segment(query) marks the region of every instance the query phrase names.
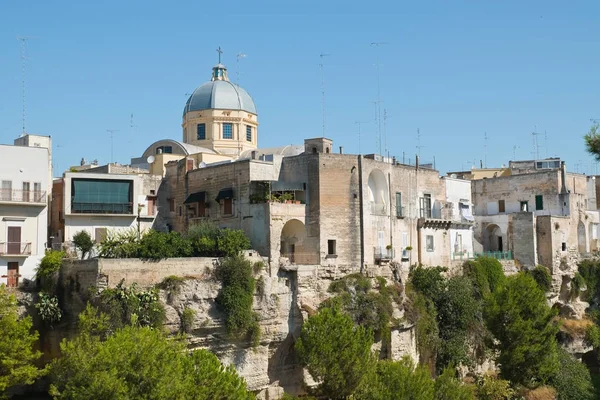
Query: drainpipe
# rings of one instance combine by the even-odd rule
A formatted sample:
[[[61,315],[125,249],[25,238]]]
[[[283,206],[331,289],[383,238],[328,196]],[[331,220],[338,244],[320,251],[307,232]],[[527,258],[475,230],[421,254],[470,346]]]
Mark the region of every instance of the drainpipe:
[[[417,221],[417,249],[418,261],[418,265],[422,265],[422,245],[421,247],[422,241],[422,228],[421,224],[422,224],[420,217]]]
[[[362,156],[358,154],[358,163],[359,185],[359,220],[360,242],[360,273],[363,273],[364,266],[365,260],[364,235],[364,220],[363,199],[363,195]]]

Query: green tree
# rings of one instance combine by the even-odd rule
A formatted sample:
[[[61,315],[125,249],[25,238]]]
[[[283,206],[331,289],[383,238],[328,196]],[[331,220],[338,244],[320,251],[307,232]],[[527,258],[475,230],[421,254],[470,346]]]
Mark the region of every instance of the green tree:
[[[251,246],[250,240],[248,238],[242,230],[222,229],[217,239],[217,246],[220,254],[224,256],[238,256],[242,251],[250,248]]]
[[[456,378],[456,371],[450,367],[443,370],[442,374],[435,380],[435,400],[475,400],[475,397],[473,388],[465,385]]]
[[[506,284],[502,286],[489,297],[485,309],[485,317],[488,327],[498,341],[497,347],[500,352],[498,360],[502,376],[514,382],[529,386],[547,382],[557,372],[559,367],[556,338],[558,328],[553,320],[556,315],[556,311],[547,306],[545,294],[531,276],[525,273],[520,273],[507,279]]]
[[[407,356],[399,361],[378,361],[376,368],[376,372],[372,378],[366,380],[365,384],[358,391],[354,397],[359,400],[434,400],[434,382],[428,370],[425,366],[421,365],[416,366],[410,357]]]
[[[94,246],[94,243],[89,233],[86,230],[82,230],[74,234],[72,241],[76,249],[80,251],[82,260],[90,253]]]
[[[541,265],[539,265],[534,268],[528,271],[527,272],[531,275],[538,285],[544,292],[548,292],[552,287],[552,277],[548,269]]]
[[[511,387],[509,381],[495,378],[495,377],[488,375],[484,375],[476,388],[476,395],[478,400],[512,400],[516,392]]]
[[[65,253],[61,251],[47,250],[39,265],[36,270],[36,276],[39,280],[40,285],[42,289],[50,293],[54,292],[57,274],[62,264]]]
[[[337,308],[323,308],[303,325],[301,335],[296,344],[296,349],[302,362],[306,365],[309,372],[314,378],[320,382],[318,389],[323,396],[335,399],[343,399],[352,394],[363,382],[366,376],[373,373],[376,360],[371,348],[373,342],[372,333],[364,327],[356,326],[349,316]]]
[[[596,398],[589,370],[587,369],[586,365],[576,359],[563,348],[559,348],[558,355],[560,367],[557,373],[552,379],[552,386],[557,390],[558,400],[591,400]]]
[[[254,395],[247,390],[244,380],[240,378],[232,367],[223,367],[214,355],[204,350],[195,351],[188,355],[182,341],[169,339],[160,331],[148,328],[129,326],[115,332],[103,341],[84,332],[71,341],[64,340],[61,344],[62,357],[53,362],[51,368],[51,384],[50,393],[56,399],[114,399],[118,400],[157,399],[194,399],[205,400],[218,398],[245,399],[255,399]]]
[[[32,322],[30,317],[19,319],[16,300],[14,296],[7,292],[5,285],[0,285],[0,398],[2,397],[6,389],[15,385],[32,385],[36,379],[43,375],[46,371],[37,368],[35,364],[42,354],[34,349],[38,338],[38,332],[31,331]]]
[[[588,132],[584,137],[587,152],[594,156],[597,161],[600,161],[600,131],[599,133],[600,126],[596,121],[590,128]]]

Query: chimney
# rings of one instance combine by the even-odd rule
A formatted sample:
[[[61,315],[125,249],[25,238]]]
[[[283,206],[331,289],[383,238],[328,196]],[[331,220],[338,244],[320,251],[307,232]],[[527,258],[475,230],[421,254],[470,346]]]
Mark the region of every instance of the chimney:
[[[561,188],[561,193],[565,194],[568,193],[566,185],[566,165],[564,161],[562,161],[561,164],[561,179],[562,183]]]
[[[339,146],[339,154],[343,154],[343,146]]]

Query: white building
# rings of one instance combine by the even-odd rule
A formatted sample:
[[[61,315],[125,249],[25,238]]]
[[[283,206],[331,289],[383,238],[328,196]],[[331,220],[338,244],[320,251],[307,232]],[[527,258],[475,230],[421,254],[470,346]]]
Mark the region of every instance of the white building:
[[[26,280],[32,280],[35,274],[35,270],[44,254],[47,240],[48,218],[48,192],[50,188],[51,166],[51,138],[37,135],[25,135],[15,140],[15,145],[0,145],[0,282],[14,288]]]
[[[471,188],[471,181],[449,177],[443,177],[446,187],[446,202],[452,207],[451,220],[457,222],[449,230],[451,251],[453,260],[461,260],[473,257],[473,229],[471,224],[474,220],[472,213]]]
[[[158,212],[157,201],[158,190],[162,180],[160,176],[145,174],[83,172],[66,172],[62,178],[54,181],[54,193],[52,203],[52,211],[51,234],[53,244],[65,243],[69,245],[77,232],[84,230],[88,232],[94,241],[100,242],[109,231],[132,229],[143,231],[152,228]]]

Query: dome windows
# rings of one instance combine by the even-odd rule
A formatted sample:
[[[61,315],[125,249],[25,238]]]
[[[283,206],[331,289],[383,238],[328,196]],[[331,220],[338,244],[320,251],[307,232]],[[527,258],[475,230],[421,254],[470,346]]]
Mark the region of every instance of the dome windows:
[[[233,124],[231,123],[223,123],[223,139],[233,139]]]

